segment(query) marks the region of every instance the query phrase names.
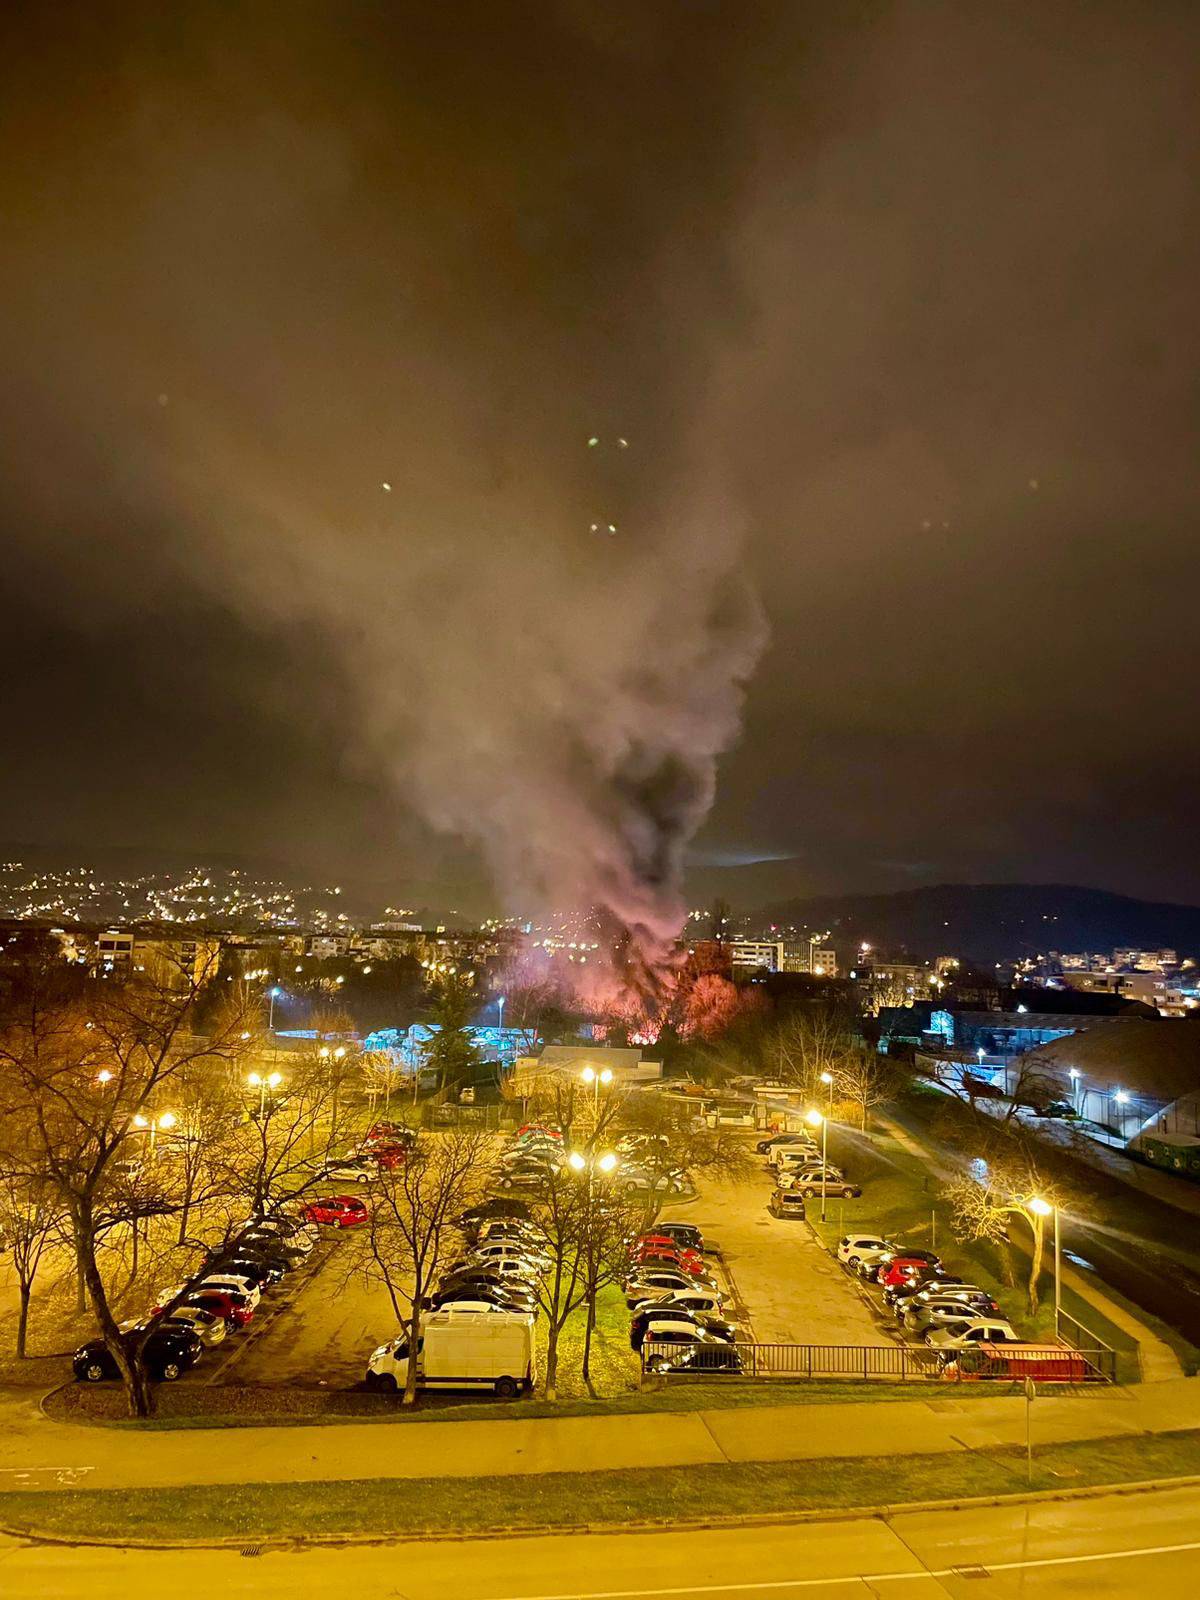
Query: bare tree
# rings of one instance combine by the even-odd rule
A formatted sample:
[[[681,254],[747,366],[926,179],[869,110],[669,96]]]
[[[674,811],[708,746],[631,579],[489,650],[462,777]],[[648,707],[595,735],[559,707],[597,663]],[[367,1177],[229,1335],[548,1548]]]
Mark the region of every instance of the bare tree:
[[[124,985],[93,978],[80,987],[44,965],[29,969],[10,989],[0,1027],[0,1112],[27,1133],[20,1176],[43,1183],[69,1221],[80,1277],[107,1346],[121,1374],[132,1413],[146,1416],[154,1405],[141,1357],[148,1329],[122,1333],[113,1311],[99,1255],[100,1242],[119,1217],[128,1217],[129,1194],[122,1192],[122,1164],[153,1135],[175,1075],[206,1062],[216,1071],[245,1052],[253,1005],[242,991],[224,1000],[206,1036],[192,1031],[209,973],[189,971],[139,975]]]
[[[18,1359],[26,1357],[29,1313],[32,1291],[46,1245],[57,1230],[62,1217],[62,1208],[54,1188],[38,1177],[26,1174],[5,1173],[0,1179],[0,1235],[7,1244],[18,1283],[19,1303],[15,1350]]]
[[[974,1158],[963,1173],[948,1181],[943,1191],[951,1206],[953,1231],[960,1239],[983,1239],[1000,1244],[1007,1242],[1010,1219],[1020,1218],[1030,1229],[1032,1248],[1027,1294],[1030,1315],[1036,1315],[1039,1302],[1039,1282],[1043,1264],[1045,1219],[1062,1200],[1050,1176],[1039,1167],[1035,1152],[1024,1139],[994,1139],[986,1155]]]
[[[438,1276],[459,1246],[454,1216],[485,1194],[491,1174],[491,1141],[483,1131],[459,1127],[436,1133],[424,1131],[416,1135],[403,1161],[381,1171],[371,1201],[366,1254],[358,1269],[367,1280],[379,1283],[386,1289],[398,1322],[406,1329],[410,1354],[403,1403],[415,1402],[418,1376],[416,1354],[420,1346],[422,1308]]]
[[[895,1061],[866,1046],[857,1046],[846,1051],[832,1071],[834,1096],[851,1103],[858,1115],[860,1128],[865,1131],[871,1108],[895,1096],[900,1080]]]

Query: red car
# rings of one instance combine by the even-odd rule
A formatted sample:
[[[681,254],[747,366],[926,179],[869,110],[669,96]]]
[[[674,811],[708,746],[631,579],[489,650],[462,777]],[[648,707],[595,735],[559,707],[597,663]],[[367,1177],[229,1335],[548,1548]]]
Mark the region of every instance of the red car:
[[[910,1280],[929,1269],[930,1263],[924,1256],[917,1258],[898,1256],[892,1260],[888,1266],[878,1273],[876,1281],[884,1285],[893,1287]]]
[[[365,1152],[371,1161],[376,1162],[379,1167],[389,1170],[403,1163],[407,1157],[407,1147],[399,1144],[373,1144]]]
[[[561,1130],[550,1126],[534,1123],[527,1123],[518,1128],[514,1136],[514,1140],[521,1140],[531,1135],[543,1135],[555,1140],[561,1142],[563,1137]]]
[[[631,1246],[631,1252],[650,1247],[656,1249],[682,1249],[688,1253],[702,1256],[702,1252],[693,1245],[687,1244],[681,1245],[679,1238],[672,1234],[655,1232],[652,1230],[636,1238]]]
[[[672,1247],[660,1247],[653,1246],[643,1249],[635,1248],[630,1254],[630,1267],[669,1266],[691,1275],[701,1275],[705,1270],[704,1258],[696,1252],[688,1250],[680,1251]]]
[[[345,1228],[365,1222],[369,1214],[366,1204],[355,1196],[341,1195],[314,1200],[303,1208],[302,1217],[309,1222]]]
[[[208,1289],[198,1289],[188,1294],[182,1303],[184,1307],[190,1306],[197,1307],[239,1328],[247,1326],[253,1320],[254,1310],[243,1297],[216,1288]],[[161,1303],[153,1308],[154,1315],[159,1315],[163,1309]]]

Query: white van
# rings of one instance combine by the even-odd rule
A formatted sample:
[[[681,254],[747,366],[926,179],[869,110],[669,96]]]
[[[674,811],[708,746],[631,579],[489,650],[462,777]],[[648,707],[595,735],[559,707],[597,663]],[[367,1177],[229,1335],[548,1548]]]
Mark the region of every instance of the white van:
[[[773,1145],[767,1153],[768,1166],[777,1167],[785,1162],[785,1158],[795,1157],[819,1161],[821,1152],[815,1142],[810,1139],[793,1140],[786,1144]]]
[[[531,1390],[537,1377],[533,1317],[516,1312],[485,1316],[446,1308],[423,1318],[417,1356],[419,1387],[457,1389],[486,1388],[508,1400]],[[375,1350],[368,1363],[367,1382],[370,1387],[395,1390],[405,1388],[409,1355],[408,1335],[404,1334]]]

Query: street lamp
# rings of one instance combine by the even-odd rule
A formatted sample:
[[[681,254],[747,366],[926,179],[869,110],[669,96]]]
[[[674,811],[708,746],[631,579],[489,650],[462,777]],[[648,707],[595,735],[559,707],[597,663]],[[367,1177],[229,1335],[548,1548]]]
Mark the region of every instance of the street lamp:
[[[1077,1114],[1082,1115],[1084,1103],[1082,1097],[1083,1092],[1080,1087],[1082,1076],[1078,1069],[1072,1067],[1067,1070],[1071,1082],[1072,1096]]]
[[[503,1013],[506,1000],[506,996],[502,995],[497,997],[498,1025],[498,1029],[501,1033],[503,1029]]]
[[[589,1065],[582,1068],[580,1076],[583,1082],[592,1086],[594,1113],[598,1117],[598,1111],[600,1090],[602,1086],[607,1087],[613,1080],[613,1072],[608,1066],[597,1071]]]
[[[273,1032],[273,1019],[275,1001],[283,996],[283,991],[279,986],[274,985],[268,990],[269,1006],[269,1014],[268,1031]]]
[[[108,1068],[102,1068],[97,1075],[97,1082],[102,1085],[109,1083],[112,1079],[114,1075]]]
[[[1054,1221],[1054,1285],[1055,1331],[1057,1337],[1061,1308],[1061,1261],[1059,1215],[1059,1208],[1039,1196],[1034,1196],[1029,1203],[1029,1208],[1040,1220],[1052,1214]]]
[[[806,1114],[806,1120],[812,1128],[821,1127],[822,1133],[822,1143],[821,1220],[823,1224],[826,1219],[827,1179],[827,1144],[828,1118],[822,1115],[819,1111],[812,1109]]]
[[[277,1070],[265,1075],[254,1071],[248,1074],[247,1081],[250,1086],[259,1089],[260,1095],[260,1122],[265,1116],[265,1102],[268,1089],[274,1091],[282,1083],[282,1076]]]
[[[824,1070],[820,1075],[820,1081],[828,1087],[829,1114],[831,1115],[833,1103],[833,1098],[834,1078],[832,1073]]]

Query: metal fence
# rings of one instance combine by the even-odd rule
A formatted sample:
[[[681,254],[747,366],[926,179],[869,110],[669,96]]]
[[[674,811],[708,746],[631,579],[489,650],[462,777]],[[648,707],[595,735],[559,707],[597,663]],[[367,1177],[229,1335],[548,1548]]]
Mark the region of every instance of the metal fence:
[[[1060,1308],[1056,1311],[1056,1331],[1060,1341],[1086,1357],[1102,1376],[1109,1381],[1116,1381],[1118,1373],[1118,1352],[1083,1324]],[[1130,1354],[1134,1364],[1140,1366],[1140,1353],[1136,1349]]]
[[[838,1378],[895,1381],[938,1378],[942,1368],[936,1353],[924,1348],[899,1345],[866,1346],[742,1343],[724,1346],[647,1341],[642,1348],[643,1373],[712,1374],[724,1373],[752,1378]]]
[[[1030,1375],[1043,1382],[1083,1383],[1115,1380],[1115,1353],[1109,1349],[1036,1347],[1024,1355],[1013,1354],[993,1358],[976,1348],[961,1352],[942,1352],[919,1346],[896,1345],[870,1346],[738,1343],[732,1344],[647,1341],[641,1349],[643,1375],[710,1377],[724,1376],[754,1379],[839,1379],[865,1381],[946,1381],[959,1378],[1012,1382]]]

